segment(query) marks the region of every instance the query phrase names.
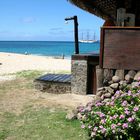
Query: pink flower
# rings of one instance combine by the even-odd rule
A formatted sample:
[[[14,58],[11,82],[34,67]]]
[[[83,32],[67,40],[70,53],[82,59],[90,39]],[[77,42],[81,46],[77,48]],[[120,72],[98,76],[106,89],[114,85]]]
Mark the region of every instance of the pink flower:
[[[102,113],[101,113],[98,115],[102,118],[106,115]]]
[[[113,118],[114,117],[110,116],[110,120],[113,120]]]
[[[131,122],[135,120],[134,119],[133,117],[129,117],[127,120],[129,121],[127,122]]]
[[[90,125],[88,127],[90,130],[92,126]]]
[[[101,106],[104,105],[100,102],[96,103],[95,106],[98,106],[96,107]]]
[[[92,130],[96,132],[98,129],[97,127],[93,127],[95,128]]]
[[[111,104],[109,105],[114,106],[114,102],[113,101],[109,103]]]
[[[128,123],[124,123],[122,126],[123,129],[128,128]]]
[[[82,123],[81,128],[84,129],[85,127],[84,123],[83,125]]]
[[[135,107],[134,106],[133,111],[137,112],[139,109],[139,107]]]
[[[114,100],[116,98],[113,96],[112,95],[111,100]]]
[[[140,77],[138,77],[138,81],[140,81]]]
[[[126,117],[124,115],[120,115],[119,119],[124,119]]]
[[[113,129],[117,128],[116,127],[116,124],[112,124],[111,127]]]
[[[104,119],[102,119],[101,122],[103,124],[105,124],[106,120]]]
[[[113,119],[115,119],[119,116],[117,114],[113,116]]]
[[[122,106],[126,106],[127,105],[127,101],[123,101]]]
[[[118,123],[117,126],[121,126],[121,123]]]
[[[102,128],[101,132],[102,134],[106,133],[106,129],[104,128]]]
[[[117,89],[116,94],[120,94],[120,91],[118,90]]]
[[[102,124],[101,126],[99,126],[100,129],[104,129],[103,128]]]
[[[125,114],[129,115],[130,113],[131,112],[127,110],[126,109]]]
[[[132,94],[130,90],[128,92],[128,96],[131,96]]]

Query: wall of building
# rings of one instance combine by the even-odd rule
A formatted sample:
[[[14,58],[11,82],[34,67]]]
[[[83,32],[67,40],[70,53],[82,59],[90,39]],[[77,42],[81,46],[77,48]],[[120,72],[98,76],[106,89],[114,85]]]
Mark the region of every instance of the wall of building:
[[[40,81],[36,81],[35,84],[34,83],[36,89],[44,92],[46,91],[48,93],[58,94],[62,94],[71,93],[71,84],[69,83],[62,83],[58,82],[60,83],[54,82],[50,82],[44,81],[46,82]]]

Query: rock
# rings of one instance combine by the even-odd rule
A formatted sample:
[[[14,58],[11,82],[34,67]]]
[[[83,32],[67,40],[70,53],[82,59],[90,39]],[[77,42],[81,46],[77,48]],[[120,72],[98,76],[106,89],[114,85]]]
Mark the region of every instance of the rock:
[[[127,88],[130,89],[132,88],[132,85],[131,84],[127,84]]]
[[[136,74],[137,73],[133,70],[130,70],[128,73],[133,79],[134,77]]]
[[[76,117],[77,117],[78,120],[81,120],[82,118],[82,117],[81,113],[78,113]]]
[[[94,103],[99,102],[102,100],[100,96],[95,96],[94,99],[93,103],[94,101]]]
[[[106,98],[110,98],[111,97],[111,93],[105,93],[104,96]]]
[[[138,71],[134,77],[134,80],[138,80],[138,79],[140,76],[140,71]]]
[[[124,74],[125,76],[124,71],[125,70],[116,70],[115,75],[116,76],[117,76],[121,79],[119,80],[124,80]]]
[[[120,84],[119,89],[122,89],[127,86],[127,82],[125,81],[120,81],[119,84]]]
[[[138,87],[139,83],[140,82],[132,82],[131,84],[132,88]]]
[[[119,85],[119,83],[114,83],[109,86],[115,90],[117,90]]]
[[[113,81],[112,80],[108,82],[109,85],[113,84]]]
[[[101,95],[105,93],[103,91],[99,91],[99,93],[98,91],[96,95],[100,97],[103,96]]]
[[[104,95],[102,95],[101,98],[101,100],[104,100]]]
[[[113,74],[113,70],[109,69],[104,69],[104,80],[109,81],[112,79]]]
[[[120,81],[119,84],[122,85],[126,86],[127,84],[127,82],[125,81]]]
[[[114,94],[114,90],[111,88],[110,87],[106,87],[106,89],[109,93]]]
[[[109,100],[111,99],[107,98],[105,99],[104,99],[103,103],[106,103],[111,101]]]
[[[120,78],[117,76],[113,76],[112,79],[113,82],[116,83],[120,82]]]
[[[72,120],[77,118],[77,116],[76,112],[72,111],[69,111],[66,116],[67,121],[68,120]]]
[[[133,81],[133,77],[130,76],[132,75],[127,74],[126,76],[125,74],[125,80],[128,82],[126,83],[131,83]]]
[[[105,79],[103,81],[103,86],[108,86],[109,84],[108,85],[108,81],[109,80]]]
[[[101,87],[97,89],[97,93],[99,91],[104,91],[106,89],[103,87]]]

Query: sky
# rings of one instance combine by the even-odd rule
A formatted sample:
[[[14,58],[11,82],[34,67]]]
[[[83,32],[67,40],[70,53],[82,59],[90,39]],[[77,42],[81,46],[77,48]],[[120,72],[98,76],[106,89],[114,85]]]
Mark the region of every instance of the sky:
[[[100,18],[81,9],[72,4],[66,0],[0,0],[0,41],[34,41],[73,41],[74,39],[73,30],[74,26],[73,21],[68,21],[70,22],[66,25],[64,20],[66,17],[70,17],[76,15],[77,15],[78,19],[79,27],[78,25],[79,31],[79,40],[81,37],[83,32],[83,37],[87,38],[86,37],[88,32],[91,39],[94,35],[95,32],[96,36],[96,40],[100,38],[100,27],[103,25],[104,21]]]

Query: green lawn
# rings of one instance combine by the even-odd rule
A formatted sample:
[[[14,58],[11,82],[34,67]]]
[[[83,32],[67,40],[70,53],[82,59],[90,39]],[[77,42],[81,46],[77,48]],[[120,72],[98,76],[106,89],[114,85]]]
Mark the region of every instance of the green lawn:
[[[52,106],[52,108],[48,107],[41,106],[35,106],[36,101],[30,97],[30,95],[34,95],[34,89],[33,82],[34,78],[40,76],[42,72],[32,71],[25,71],[16,74],[18,78],[17,79],[13,81],[9,81],[2,83],[0,83],[0,140],[80,140],[87,140],[88,138],[85,131],[80,128],[80,122],[77,120],[69,121],[65,119],[66,114],[66,110],[62,108],[57,108]],[[21,109],[20,113],[16,113],[14,110],[18,109],[17,108]],[[16,104],[16,108],[14,108],[15,106]]]
[[[4,113],[0,115],[1,120],[0,125],[0,138],[1,140],[5,140],[7,138],[17,140],[79,140],[77,139],[86,140],[87,138],[85,132],[81,130],[79,122],[77,120],[69,121],[65,119],[66,112],[62,110],[59,109],[54,111],[54,112],[49,111],[49,109],[45,108],[40,108],[39,110],[35,110],[32,108],[25,110],[25,112],[19,115],[18,116],[12,113],[6,112],[2,112]]]

